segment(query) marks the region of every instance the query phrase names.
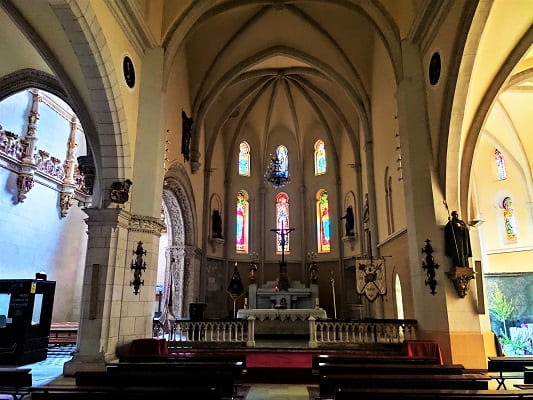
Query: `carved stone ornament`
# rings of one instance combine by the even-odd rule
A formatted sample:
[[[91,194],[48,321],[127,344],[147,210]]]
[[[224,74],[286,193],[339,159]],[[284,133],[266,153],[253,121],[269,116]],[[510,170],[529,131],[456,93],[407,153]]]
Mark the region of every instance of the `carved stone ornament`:
[[[145,216],[133,215],[129,221],[128,230],[131,231],[138,232],[147,233],[160,236],[162,230],[165,228],[165,224],[159,219],[153,217]]]
[[[469,282],[475,277],[475,273],[473,269],[468,267],[454,267],[448,272],[445,274],[451,279],[458,294],[460,298],[464,298],[467,294]]]
[[[66,217],[69,211],[73,204],[73,193],[60,193],[60,205],[61,217]]]
[[[110,193],[110,199],[113,203],[122,204],[126,203],[129,199],[129,190],[132,184],[132,180],[127,179],[123,182],[119,181],[112,182]]]
[[[34,179],[33,175],[21,174],[20,174],[17,179],[18,197],[18,202],[23,203],[27,196],[27,193],[33,188],[34,184]]]

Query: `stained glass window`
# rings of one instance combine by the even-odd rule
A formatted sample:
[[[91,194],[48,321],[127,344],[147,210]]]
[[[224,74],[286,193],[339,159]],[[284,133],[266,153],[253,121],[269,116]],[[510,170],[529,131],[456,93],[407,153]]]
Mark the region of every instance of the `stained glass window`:
[[[322,190],[318,192],[317,211],[317,225],[318,253],[326,253],[330,252],[330,222],[329,209],[328,194],[326,190]]]
[[[326,173],[326,160],[325,145],[323,141],[322,140],[318,140],[315,144],[314,163],[315,161],[315,176],[320,175]]]
[[[505,180],[506,178],[506,171],[503,154],[497,149],[495,149],[495,156],[498,174],[498,179],[501,180]]]
[[[239,191],[237,195],[236,212],[236,251],[239,253],[248,253],[248,225],[249,221],[248,210],[248,194],[244,191]]]
[[[276,154],[279,160],[280,164],[280,174],[287,177],[289,173],[289,167],[288,152],[286,147],[282,145],[280,145],[276,150]]]
[[[505,197],[502,203],[502,206],[504,210],[504,215],[506,235],[507,240],[512,241],[517,241],[516,227],[516,223],[512,206],[512,201],[510,197]]]
[[[289,198],[287,194],[281,191],[276,197],[276,229],[289,229]],[[276,248],[278,252],[282,252],[281,239],[281,235],[277,235],[277,244]],[[285,245],[285,253],[289,252],[289,237],[287,234]]]
[[[240,143],[239,150],[239,175],[244,176],[250,176],[250,147],[247,142],[244,141]]]

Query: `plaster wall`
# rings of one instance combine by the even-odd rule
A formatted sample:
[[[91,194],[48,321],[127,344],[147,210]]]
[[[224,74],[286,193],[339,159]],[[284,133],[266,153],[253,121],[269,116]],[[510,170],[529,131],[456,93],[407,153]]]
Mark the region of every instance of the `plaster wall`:
[[[36,272],[46,272],[49,280],[56,281],[56,288],[52,322],[78,321],[80,309],[81,292],[87,240],[85,220],[86,216],[78,206],[73,206],[67,216],[62,219],[59,212],[58,201],[59,196],[57,192],[37,183],[29,193],[24,203],[14,204],[13,198],[17,196],[16,181],[18,175],[4,168],[0,168],[0,238],[0,279],[33,279]]]

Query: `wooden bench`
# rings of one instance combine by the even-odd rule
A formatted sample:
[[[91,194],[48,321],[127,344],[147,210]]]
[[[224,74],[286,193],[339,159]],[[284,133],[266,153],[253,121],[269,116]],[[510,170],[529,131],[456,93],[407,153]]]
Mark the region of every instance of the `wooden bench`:
[[[503,387],[506,391],[505,379],[522,379],[526,366],[533,366],[533,357],[488,357],[488,372],[496,372],[499,374],[495,378],[498,383],[497,389]],[[506,372],[515,373],[510,375],[505,375]]]
[[[33,387],[30,390],[32,400],[140,400],[153,399],[162,400],[172,400],[192,398],[211,400],[225,398],[211,387],[207,385],[195,387],[191,386],[183,387],[141,387],[131,386],[127,387],[119,386],[69,386],[49,385],[51,386]]]
[[[49,343],[57,345],[60,344],[77,344],[78,322],[62,322],[60,323],[52,323],[50,328]]]
[[[381,355],[375,356],[351,356],[331,354],[321,354],[317,355],[313,355],[312,362],[313,369],[318,369],[318,364],[321,362],[335,363],[372,364],[383,364],[400,363],[403,365],[419,364],[426,365],[440,365],[439,360],[435,358],[419,357],[412,357],[396,355],[390,356],[385,356]]]
[[[526,366],[524,372],[524,384],[533,384],[533,366]]]
[[[191,390],[198,390],[212,392],[220,396],[230,396],[234,394],[234,372],[230,369],[210,368],[206,367],[190,368],[181,368],[161,370],[146,370],[142,371],[132,370],[123,370],[108,367],[107,371],[79,371],[74,374],[76,385],[78,387],[96,387],[100,388],[113,387],[121,388],[125,390],[134,385],[139,387],[152,388],[166,388],[171,391],[173,389],[184,391]]]
[[[402,389],[398,388],[394,389],[343,388],[339,388],[334,397],[337,400],[412,400],[434,400],[438,399],[447,400],[464,400],[468,399],[485,400],[533,399],[533,390],[526,391],[514,390],[510,391],[492,390],[461,390],[439,389]]]
[[[479,374],[445,375],[417,375],[413,374],[391,375],[341,374],[322,374],[319,378],[320,395],[330,395],[336,393],[339,389],[356,388],[381,389],[381,388],[428,389],[468,389],[473,390],[488,389],[488,381],[490,378],[485,375]]]
[[[459,364],[448,365],[428,364],[411,364],[407,363],[375,364],[341,363],[335,362],[331,363],[327,361],[318,362],[317,368],[318,374],[329,374],[333,373],[350,374],[374,374],[378,375],[391,374],[411,374],[424,375],[428,374],[441,375],[460,375],[464,373],[464,366]]]
[[[27,368],[0,368],[0,394],[12,396],[13,400],[20,399],[26,394],[28,393],[28,389],[32,386],[32,374],[30,373],[31,369]]]

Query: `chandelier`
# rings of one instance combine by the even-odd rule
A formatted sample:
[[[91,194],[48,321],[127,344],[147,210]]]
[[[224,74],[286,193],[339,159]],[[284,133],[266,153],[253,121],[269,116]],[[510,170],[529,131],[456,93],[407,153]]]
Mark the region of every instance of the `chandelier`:
[[[264,176],[265,180],[269,182],[274,186],[279,188],[284,186],[288,183],[290,179],[287,171],[282,169],[281,161],[275,153],[274,156],[271,156],[270,162],[268,165]]]

